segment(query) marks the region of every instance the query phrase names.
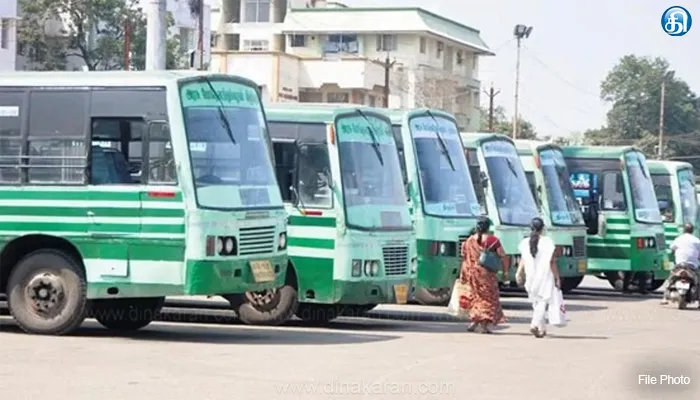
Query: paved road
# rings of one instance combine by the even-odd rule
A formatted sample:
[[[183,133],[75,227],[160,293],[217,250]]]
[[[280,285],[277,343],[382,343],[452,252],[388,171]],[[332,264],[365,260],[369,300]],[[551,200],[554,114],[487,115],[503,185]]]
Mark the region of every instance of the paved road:
[[[594,286],[566,299],[571,321],[567,328],[550,328],[550,337],[539,340],[528,335],[529,307],[521,294],[505,294],[503,303],[510,322],[492,336],[466,333],[464,323],[451,320],[440,307],[404,306],[380,306],[371,318],[340,319],[328,328],[307,328],[296,322],[279,328],[246,327],[236,323],[229,310],[166,309],[166,319],[195,320],[200,323],[157,322],[143,331],[127,336],[113,336],[90,320],[74,337],[39,337],[21,334],[8,317],[0,317],[0,398],[16,400],[49,397],[53,400],[140,399],[214,399],[354,399],[368,397],[384,400],[397,399],[558,399],[697,399],[700,392],[700,311],[693,309],[682,311],[658,305],[659,297],[621,296],[612,293],[593,278],[587,278],[583,286]],[[647,374],[659,379],[662,374],[690,377],[690,385],[639,385],[639,375]]]

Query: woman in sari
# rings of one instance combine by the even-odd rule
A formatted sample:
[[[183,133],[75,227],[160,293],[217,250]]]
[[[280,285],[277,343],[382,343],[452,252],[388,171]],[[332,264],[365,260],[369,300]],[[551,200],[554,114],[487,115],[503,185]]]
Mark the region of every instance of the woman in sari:
[[[466,303],[464,308],[468,310],[470,317],[470,324],[467,331],[474,332],[477,328],[481,328],[481,333],[492,334],[491,327],[506,321],[500,301],[498,279],[497,274],[480,265],[479,260],[482,251],[492,251],[497,253],[501,258],[505,276],[508,277],[509,261],[498,238],[489,233],[490,223],[489,218],[483,217],[477,221],[475,232],[462,244],[462,253],[463,259],[461,268],[460,279],[467,287]]]

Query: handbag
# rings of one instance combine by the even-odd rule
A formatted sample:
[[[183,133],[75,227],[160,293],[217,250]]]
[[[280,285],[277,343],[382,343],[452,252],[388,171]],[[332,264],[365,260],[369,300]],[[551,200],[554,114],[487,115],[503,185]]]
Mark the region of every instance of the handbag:
[[[548,320],[551,325],[559,327],[563,327],[567,325],[568,320],[565,306],[562,291],[556,288],[549,301],[548,308]]]
[[[501,268],[501,262],[500,258],[497,253],[491,250],[492,248],[497,242],[486,248],[482,250],[478,260],[479,265],[488,270],[492,272],[497,273]]]

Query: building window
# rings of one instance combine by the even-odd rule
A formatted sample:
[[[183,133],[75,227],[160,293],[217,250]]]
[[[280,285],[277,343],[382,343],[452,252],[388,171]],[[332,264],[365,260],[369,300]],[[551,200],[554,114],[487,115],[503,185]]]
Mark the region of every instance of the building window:
[[[244,22],[259,22],[263,23],[270,22],[270,0],[245,0],[245,15]]]
[[[397,35],[377,35],[377,42],[376,51],[393,51],[397,50]]]
[[[345,92],[328,92],[326,98],[326,102],[329,103],[349,103],[349,93]]]
[[[462,51],[457,51],[456,56],[456,64],[458,65],[462,65],[464,61],[463,56],[463,55]]]
[[[337,34],[333,35],[329,35],[327,41],[323,45],[323,53],[358,53],[358,46],[357,35],[344,35]]]
[[[437,42],[436,55],[437,58],[441,58],[442,55],[444,50],[444,43],[442,42]]]
[[[268,51],[269,49],[269,41],[265,40],[244,40],[243,43],[243,51]]]
[[[425,54],[427,49],[427,42],[426,38],[421,37],[419,43],[419,50],[421,54]]]
[[[301,91],[299,94],[299,102],[302,103],[319,103],[323,102],[323,96],[321,92],[317,92]]]
[[[0,48],[5,49],[9,49],[10,30],[10,26],[11,22],[7,19],[0,19]]]
[[[372,95],[369,95],[368,98],[368,105],[371,107],[375,107],[376,105],[376,97]]]
[[[306,36],[304,35],[298,35],[295,34],[291,35],[291,47],[305,47],[306,45]]]
[[[472,59],[472,69],[475,70],[478,68],[478,60],[476,55],[474,55]]]

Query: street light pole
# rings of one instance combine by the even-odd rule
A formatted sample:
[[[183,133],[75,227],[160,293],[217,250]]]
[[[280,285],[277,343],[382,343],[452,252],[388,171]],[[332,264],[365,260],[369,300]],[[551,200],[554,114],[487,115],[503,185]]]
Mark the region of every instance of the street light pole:
[[[514,102],[514,111],[512,133],[512,139],[517,139],[519,128],[519,112],[518,108],[519,104],[519,94],[520,72],[520,66],[521,44],[522,39],[530,37],[533,27],[529,27],[519,24],[514,27],[513,33],[517,41],[516,71]]]

